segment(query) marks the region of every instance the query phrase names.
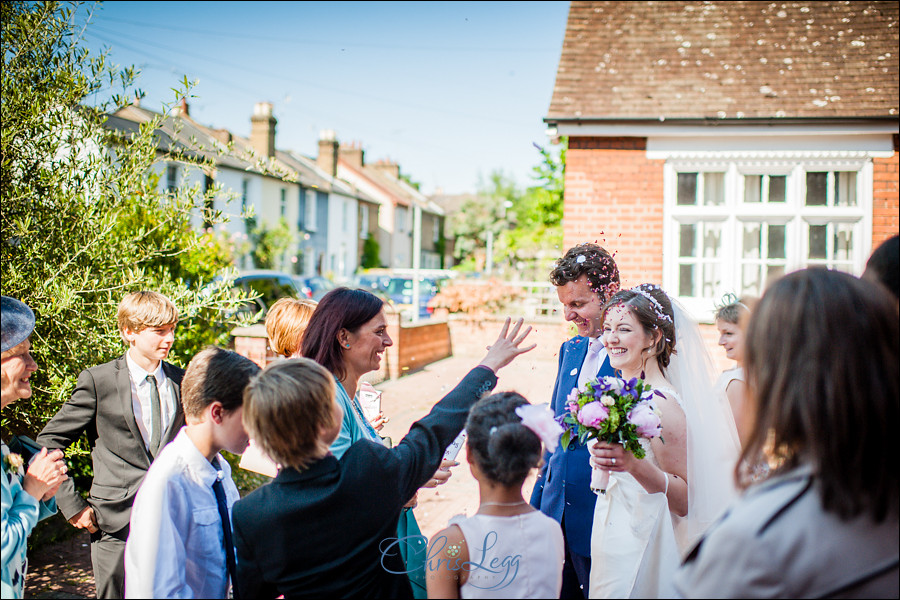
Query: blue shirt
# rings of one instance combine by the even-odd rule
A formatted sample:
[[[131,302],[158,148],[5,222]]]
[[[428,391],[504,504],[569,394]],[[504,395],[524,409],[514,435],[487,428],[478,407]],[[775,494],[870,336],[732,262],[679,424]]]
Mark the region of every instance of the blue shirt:
[[[361,408],[355,398],[351,399],[342,384],[336,378],[336,400],[341,406],[344,412],[340,433],[329,449],[336,458],[340,459],[349,447],[354,443],[360,440],[365,439],[382,443],[381,438],[371,425],[364,417]]]

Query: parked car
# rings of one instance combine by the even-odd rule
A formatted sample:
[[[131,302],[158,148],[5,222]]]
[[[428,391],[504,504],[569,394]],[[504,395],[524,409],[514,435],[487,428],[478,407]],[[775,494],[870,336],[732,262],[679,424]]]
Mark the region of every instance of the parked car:
[[[413,309],[413,277],[392,277],[387,288],[387,294],[391,302],[401,314],[405,313],[410,314]],[[430,299],[436,295],[443,280],[421,277],[419,281],[419,292],[418,313],[420,317],[428,317],[433,310],[427,306]]]
[[[373,293],[387,300],[389,299],[387,292],[391,279],[391,275],[375,274],[364,274],[366,273],[355,276],[353,284],[357,287]]]
[[[251,302],[241,307],[240,312],[260,313],[260,319],[264,319],[265,315],[269,308],[274,302],[283,297],[308,298],[318,301],[329,291],[337,286],[322,276],[299,276],[292,274],[267,270],[254,270],[241,273],[234,281],[234,288],[242,288],[249,293],[258,297]]]

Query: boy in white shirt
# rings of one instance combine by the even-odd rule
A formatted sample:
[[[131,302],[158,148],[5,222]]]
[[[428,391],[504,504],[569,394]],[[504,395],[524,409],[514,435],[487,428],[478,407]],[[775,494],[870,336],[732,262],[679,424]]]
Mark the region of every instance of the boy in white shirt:
[[[231,476],[230,466],[218,452],[223,449],[236,454],[242,453],[249,443],[242,422],[243,390],[259,369],[255,363],[233,352],[213,347],[198,353],[189,364],[181,386],[186,425],[177,436],[158,456],[148,471],[135,500],[125,554],[125,598],[225,598],[233,582],[234,552],[231,537],[231,508],[240,496]]]

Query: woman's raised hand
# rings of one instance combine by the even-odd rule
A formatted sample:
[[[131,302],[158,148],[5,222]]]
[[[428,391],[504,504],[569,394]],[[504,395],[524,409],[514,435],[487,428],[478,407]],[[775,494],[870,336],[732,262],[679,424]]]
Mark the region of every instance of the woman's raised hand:
[[[524,320],[523,318],[518,319],[510,331],[511,318],[507,318],[497,339],[488,349],[488,353],[480,364],[490,369],[495,373],[501,368],[509,364],[518,356],[534,349],[536,344],[521,348],[519,346],[531,331],[531,326],[527,326],[520,334]]]

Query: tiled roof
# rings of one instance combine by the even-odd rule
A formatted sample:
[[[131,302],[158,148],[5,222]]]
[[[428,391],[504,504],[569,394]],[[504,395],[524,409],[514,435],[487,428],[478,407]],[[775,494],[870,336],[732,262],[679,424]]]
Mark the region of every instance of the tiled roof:
[[[741,118],[798,118],[897,117],[900,92],[898,80],[898,2],[835,2],[831,1],[779,2],[716,1],[704,2],[577,2],[572,2],[552,99],[546,120],[580,119]]]
[[[146,123],[157,117],[162,117],[161,126],[157,131],[160,150],[177,149],[189,155],[201,156],[212,161],[217,165],[238,170],[260,173],[274,178],[295,181],[301,185],[321,190],[325,192],[335,191],[371,203],[375,201],[347,182],[330,178],[312,160],[289,151],[277,150],[268,170],[260,168],[260,157],[252,152],[250,140],[221,129],[214,129],[196,122],[189,117],[165,115],[131,104],[108,116],[107,126],[126,134],[135,133],[140,123]],[[232,144],[232,150],[228,152],[221,136],[227,133]]]

